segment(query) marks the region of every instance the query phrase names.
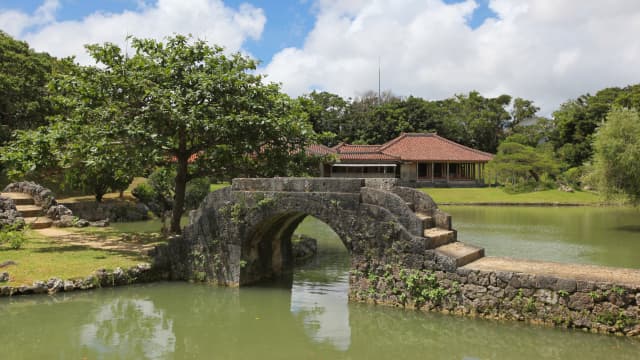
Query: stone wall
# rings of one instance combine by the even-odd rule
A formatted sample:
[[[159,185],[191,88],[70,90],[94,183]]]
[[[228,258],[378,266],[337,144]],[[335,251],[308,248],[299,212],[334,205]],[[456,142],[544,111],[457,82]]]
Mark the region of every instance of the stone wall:
[[[29,194],[34,200],[35,204],[41,207],[48,217],[54,220],[60,220],[63,216],[72,217],[73,215],[71,211],[63,205],[58,204],[51,190],[44,187],[33,182],[25,181],[8,184],[4,189],[3,192],[16,192]]]
[[[93,274],[83,278],[69,279],[65,280],[57,278],[52,278],[46,281],[36,281],[32,285],[10,286],[0,286],[0,297],[5,296],[30,295],[33,294],[47,294],[51,295],[60,292],[67,292],[92,289],[104,287],[111,287],[156,281],[161,279],[156,271],[147,264],[140,264],[128,269],[117,268],[114,270],[97,270]]]
[[[24,220],[19,212],[17,211],[16,206],[13,200],[9,198],[0,196],[0,228],[5,226],[14,224],[16,222],[24,224]]]
[[[350,300],[355,301],[379,303],[394,306],[487,318],[515,320],[571,328],[583,329],[587,331],[640,336],[640,286],[624,285],[509,272],[471,270],[463,267],[452,271],[404,269],[393,265],[362,262],[354,265],[350,275]]]
[[[407,205],[407,204],[402,198],[395,194],[390,192],[368,187],[361,188],[361,197],[363,202],[383,207],[391,212],[399,223],[401,223],[411,234],[418,236],[422,236],[423,232],[423,223]]]
[[[71,209],[76,216],[93,222],[107,219],[111,222],[120,222],[141,221],[149,219],[149,208],[142,203],[134,203],[129,201],[107,200],[100,203],[94,201],[86,202],[67,203],[64,205]]]

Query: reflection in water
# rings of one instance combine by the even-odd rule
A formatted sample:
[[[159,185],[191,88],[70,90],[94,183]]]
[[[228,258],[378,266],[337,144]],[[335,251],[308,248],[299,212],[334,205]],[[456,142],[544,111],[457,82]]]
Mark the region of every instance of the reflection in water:
[[[305,282],[294,284],[292,288],[291,303],[291,312],[304,318],[304,325],[306,332],[314,341],[331,343],[337,350],[345,351],[350,347],[351,330],[349,325],[348,290],[348,280],[345,276],[343,281],[331,284],[317,284]]]
[[[490,359],[637,360],[640,352],[640,340],[541,327],[519,323],[483,320],[351,303],[348,308],[348,320],[341,322],[321,318],[322,327],[327,330],[334,324],[348,324],[349,334],[347,349],[339,348],[343,343],[334,343],[335,337],[325,341],[316,340],[317,332],[311,332],[303,319],[307,314],[291,312],[291,296],[289,291],[281,288],[258,288],[230,289],[174,282],[91,292],[68,297],[61,296],[32,298],[0,299],[0,339],[2,359],[138,359],[151,358],[174,359],[392,359]],[[322,306],[326,313],[336,311],[334,307]]]
[[[409,359],[418,358],[441,359],[544,359],[583,360],[596,359],[637,360],[640,353],[640,340],[534,326],[521,323],[483,320],[359,304],[347,304],[347,275],[349,260],[342,243],[331,241],[319,245],[320,252],[317,261],[295,270],[292,290],[275,287],[222,288],[178,282],[158,283],[121,288],[43,296],[0,298],[0,359],[139,359],[150,358],[173,359]],[[312,232],[317,223],[304,221],[299,231]],[[529,218],[537,224],[543,223],[530,214]],[[569,244],[580,244],[565,238]],[[602,232],[601,227],[591,232]],[[326,231],[326,226],[317,231]]]
[[[349,255],[337,234],[321,221],[313,217],[309,217],[298,227],[297,232],[314,238],[318,241],[318,254],[314,260],[294,272],[294,281],[291,293],[291,312],[303,318],[306,333],[317,343],[329,343],[337,350],[344,351],[348,350],[351,342],[351,330],[349,325],[348,284]]]
[[[80,345],[92,354],[97,355],[101,358],[109,357],[130,358],[133,354],[138,358],[145,358],[152,359],[165,358],[175,350],[176,337],[173,332],[173,320],[165,320],[164,312],[156,309],[153,302],[148,300],[120,298],[116,298],[98,307],[91,322],[82,326],[80,333]]]

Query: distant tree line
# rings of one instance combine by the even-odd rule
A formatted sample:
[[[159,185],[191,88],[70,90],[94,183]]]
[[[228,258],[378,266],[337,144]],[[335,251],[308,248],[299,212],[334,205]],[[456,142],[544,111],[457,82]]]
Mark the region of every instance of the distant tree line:
[[[448,99],[432,101],[412,96],[401,98],[385,91],[380,98],[377,93],[369,92],[360,97],[345,100],[338,95],[325,92],[313,92],[299,98],[302,107],[309,115],[309,120],[317,134],[323,134],[327,145],[332,145],[342,142],[365,144],[381,144],[397,136],[403,132],[436,132],[444,137],[471,147],[490,152],[495,152],[499,144],[515,126],[521,122],[534,116],[539,109],[531,101],[504,95],[494,98],[485,98],[475,90],[465,95],[457,95]]]

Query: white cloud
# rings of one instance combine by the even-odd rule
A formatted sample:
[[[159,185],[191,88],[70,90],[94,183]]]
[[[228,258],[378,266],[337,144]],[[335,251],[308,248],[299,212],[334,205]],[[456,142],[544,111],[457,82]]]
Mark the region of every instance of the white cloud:
[[[34,14],[30,15],[19,11],[11,10],[0,10],[0,29],[2,29],[10,34],[17,36],[32,26],[42,25],[53,21],[56,12],[60,5],[58,0],[45,0],[42,5],[35,10]]]
[[[287,48],[277,53],[261,71],[269,75],[270,80],[282,82],[284,90],[292,95],[299,95],[314,89],[321,89],[352,97],[377,87],[378,57],[381,62],[383,88],[400,95],[414,95],[432,99],[444,98],[476,89],[488,97],[504,93],[534,100],[548,114],[568,99],[609,86],[621,86],[640,82],[640,40],[640,1],[619,0],[597,1],[569,0],[490,0],[490,6],[498,15],[499,19],[490,19],[477,29],[470,29],[467,22],[477,5],[474,0],[448,5],[439,0],[316,0],[314,6],[317,15],[315,25],[301,48]],[[44,0],[41,7],[32,14],[0,9],[0,28],[30,43],[32,47],[59,56],[75,55],[81,63],[90,63],[83,44],[108,41],[123,44],[126,35],[159,38],[176,33],[187,33],[224,46],[231,51],[241,50],[246,39],[260,39],[266,20],[263,10],[245,4],[236,9],[225,6],[222,0],[176,0],[139,1],[138,10],[118,13],[97,12],[77,21],[57,21],[54,14],[61,8],[58,0]]]
[[[401,95],[415,95],[433,99],[442,98],[476,89],[488,97],[504,93],[534,100],[547,115],[562,102],[586,92],[593,92],[608,86],[621,86],[640,82],[640,44],[640,2],[620,0],[601,1],[563,0],[491,0],[490,5],[500,19],[490,19],[474,31],[465,23],[478,5],[472,0],[447,6],[439,0],[383,0],[359,1],[319,0],[316,5],[318,13],[314,29],[308,35],[302,48],[287,48],[276,54],[263,71],[274,81],[282,82],[284,90],[293,95],[299,95],[315,88],[352,96],[377,88],[378,56],[381,60],[383,88]]]
[[[46,0],[41,7],[32,14],[27,14],[15,11],[0,11],[0,27],[13,35],[26,41],[34,48],[60,57],[75,55],[80,63],[88,64],[93,63],[84,48],[84,44],[108,42],[124,45],[126,36],[131,35],[138,37],[160,39],[175,33],[188,34],[225,47],[230,51],[239,51],[247,38],[258,39],[261,35],[266,19],[262,10],[246,4],[241,5],[237,10],[224,5],[223,0],[189,0],[188,4],[183,0],[159,0],[154,3],[140,2],[138,10],[115,13],[97,12],[77,21],[55,21],[55,11],[60,7],[57,0]],[[32,30],[35,25],[38,29]]]

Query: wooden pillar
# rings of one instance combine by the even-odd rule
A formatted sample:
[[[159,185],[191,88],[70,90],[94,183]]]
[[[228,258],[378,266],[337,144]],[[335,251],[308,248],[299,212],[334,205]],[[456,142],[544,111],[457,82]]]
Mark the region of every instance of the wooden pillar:
[[[449,162],[447,162],[445,163],[446,169],[446,181],[448,185],[449,182],[449,178],[450,166]]]
[[[434,182],[434,172],[435,166],[433,161],[431,164],[431,180],[433,184]]]

